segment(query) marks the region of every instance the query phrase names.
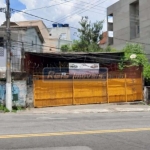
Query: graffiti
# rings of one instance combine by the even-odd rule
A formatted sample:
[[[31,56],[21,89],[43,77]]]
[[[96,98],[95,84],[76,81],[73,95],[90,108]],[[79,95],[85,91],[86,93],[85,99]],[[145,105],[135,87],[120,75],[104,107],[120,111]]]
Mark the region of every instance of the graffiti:
[[[24,81],[14,81],[12,85],[12,100],[15,105],[24,106],[25,106],[27,91],[26,82]],[[0,82],[0,101],[2,104],[5,100],[6,92],[6,86],[4,82]]]
[[[0,83],[0,103],[2,103],[5,99],[5,92],[6,90],[5,83]]]

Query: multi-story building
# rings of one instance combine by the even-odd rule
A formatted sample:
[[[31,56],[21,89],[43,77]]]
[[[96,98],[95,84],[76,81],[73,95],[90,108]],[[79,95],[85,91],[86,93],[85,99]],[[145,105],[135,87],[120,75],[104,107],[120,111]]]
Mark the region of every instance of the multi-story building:
[[[109,34],[108,41],[108,45],[110,45],[119,50],[123,48],[127,42],[140,43],[142,44],[144,48],[146,53],[150,54],[149,49],[150,51],[150,0],[121,0],[107,8],[108,36]]]
[[[43,48],[43,44],[44,40],[42,34],[41,34],[39,29],[38,26],[34,26],[30,27],[20,26],[16,23],[15,22],[11,22],[10,24],[11,30],[11,54],[12,72],[16,72],[21,71],[21,64],[22,52],[42,52]],[[5,77],[6,63],[6,57],[5,40],[6,34],[5,29],[6,27],[5,22],[0,28],[0,76]]]
[[[51,28],[49,28],[50,42],[53,48],[51,49],[55,49],[56,47],[57,51],[60,51],[61,46],[64,45],[68,45],[72,44],[71,36],[71,32],[70,29],[69,24],[63,24],[65,25],[61,24],[53,24],[53,27]]]
[[[47,28],[43,21],[41,20],[33,20],[29,21],[25,21],[17,22],[18,25],[24,27],[32,27],[36,26],[38,27],[40,32],[44,39],[43,47],[42,52],[46,52],[47,53],[51,52],[60,51],[60,47],[63,45],[67,44],[71,44],[72,43],[71,38],[70,32],[70,28],[68,24],[63,24],[65,25],[59,24],[53,24],[53,27],[51,28]]]

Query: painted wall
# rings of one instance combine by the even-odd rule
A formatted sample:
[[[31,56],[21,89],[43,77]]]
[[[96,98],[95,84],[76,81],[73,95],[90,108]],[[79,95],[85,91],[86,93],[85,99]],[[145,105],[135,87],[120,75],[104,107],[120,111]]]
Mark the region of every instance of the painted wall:
[[[12,98],[13,104],[15,104],[19,106],[26,106],[26,102],[27,90],[26,81],[14,81],[12,87]],[[5,99],[6,89],[5,82],[0,82],[0,103],[4,103]]]
[[[55,28],[50,28],[49,31],[50,36],[51,34],[50,39],[50,43],[52,47],[51,46],[51,51],[60,51],[59,47],[60,49],[62,45],[71,45],[72,43],[71,36],[71,32],[69,27],[57,27]]]

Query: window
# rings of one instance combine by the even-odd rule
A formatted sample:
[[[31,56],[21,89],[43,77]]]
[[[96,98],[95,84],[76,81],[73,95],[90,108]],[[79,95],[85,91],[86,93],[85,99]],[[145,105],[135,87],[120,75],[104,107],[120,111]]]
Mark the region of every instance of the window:
[[[0,47],[4,47],[4,38],[2,37],[0,37]]]
[[[113,31],[114,31],[113,26],[113,14],[109,14],[108,17],[108,45],[113,45],[114,44]]]
[[[140,30],[139,15],[139,0],[138,0],[135,2],[130,4],[130,39],[134,39],[139,37],[140,35]]]

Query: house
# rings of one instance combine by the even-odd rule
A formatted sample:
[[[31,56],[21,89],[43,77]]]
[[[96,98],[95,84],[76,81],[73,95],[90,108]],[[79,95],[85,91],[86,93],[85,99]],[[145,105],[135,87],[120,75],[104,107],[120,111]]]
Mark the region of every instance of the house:
[[[107,47],[108,43],[108,32],[106,31],[102,33],[102,38],[99,43],[100,47],[104,49]]]
[[[61,45],[67,44],[71,44],[72,43],[70,33],[70,28],[68,24],[63,24],[65,25],[59,24],[53,24],[53,27],[51,28],[47,28],[43,21],[41,20],[32,20],[30,21],[25,21],[17,22],[18,25],[24,27],[29,27],[36,26],[38,27],[40,32],[44,39],[43,48],[42,52],[45,53],[53,52],[57,51],[61,51],[60,50]]]
[[[31,27],[35,27],[34,26],[38,27],[39,31],[39,32],[43,38],[44,40],[42,51],[43,52],[49,52],[53,50],[51,48],[52,46],[50,42],[50,39],[49,32],[46,26],[42,20],[31,20],[29,21],[23,21],[17,22],[18,25],[22,27],[29,27],[27,28]]]
[[[28,26],[22,26],[15,22],[11,22],[10,24],[11,34],[11,54],[12,72],[16,72],[21,71],[21,65],[22,51],[27,52],[27,51],[32,52],[42,52],[44,39],[40,31],[38,26],[26,27]],[[6,64],[6,57],[5,40],[5,29],[6,23],[4,22],[0,27],[0,39],[1,43],[0,54],[0,71],[2,75],[3,73],[3,77],[5,76]]]
[[[115,48],[119,50],[123,48],[127,42],[140,43],[142,44],[145,50],[145,52],[149,54],[150,40],[150,1],[148,0],[119,0],[118,2],[114,4],[107,8],[107,12],[108,36],[109,34],[108,41],[108,45],[110,45]]]
[[[48,28],[50,37],[50,42],[53,48],[51,49],[54,49],[53,52],[55,49],[56,47],[58,52],[59,51],[60,51],[61,46],[64,45],[70,45],[72,44],[71,35],[69,24],[54,24],[51,26],[53,26],[52,28]]]
[[[91,104],[121,102],[130,102],[143,99],[143,82],[141,74],[143,68],[135,66],[128,67],[121,71],[119,70],[118,63],[122,60],[120,59],[124,56],[124,52],[116,52],[112,53],[108,52],[99,53],[71,52],[40,53],[26,52],[25,55],[25,71],[29,78],[27,82],[29,86],[28,90],[27,101],[26,103],[36,107],[60,106],[65,105]]]

